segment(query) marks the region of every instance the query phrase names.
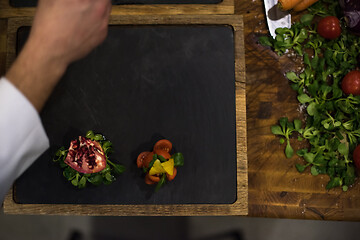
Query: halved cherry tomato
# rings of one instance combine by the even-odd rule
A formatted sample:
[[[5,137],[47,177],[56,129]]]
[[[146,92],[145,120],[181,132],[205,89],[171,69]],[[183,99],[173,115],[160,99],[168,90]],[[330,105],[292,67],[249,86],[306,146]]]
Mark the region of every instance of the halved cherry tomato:
[[[160,181],[160,177],[156,175],[150,175],[149,173],[147,174],[149,179],[154,182],[156,183]]]
[[[172,144],[169,140],[165,139],[162,139],[155,143],[153,150],[156,151],[154,150],[160,149],[164,150],[169,153],[170,152],[172,148]]]
[[[137,166],[138,168],[142,168],[144,165],[144,160],[148,154],[152,153],[148,151],[147,151],[140,153],[137,158]]]
[[[147,173],[145,177],[145,183],[149,185],[150,185],[157,183],[153,181],[149,178],[150,175]]]
[[[148,152],[150,153],[146,155],[143,161],[143,167],[144,167],[148,168],[151,161],[152,161],[154,154],[153,152]]]
[[[175,167],[173,170],[173,175],[166,174],[167,178],[168,181],[172,181],[175,177],[177,173],[177,169]]]
[[[169,154],[170,153],[162,149],[155,149],[154,152],[155,154],[163,156],[165,159],[170,159],[171,155]]]

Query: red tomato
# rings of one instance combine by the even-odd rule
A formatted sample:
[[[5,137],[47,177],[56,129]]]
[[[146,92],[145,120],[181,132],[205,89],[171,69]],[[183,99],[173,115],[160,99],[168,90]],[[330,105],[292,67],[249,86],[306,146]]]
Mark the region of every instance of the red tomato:
[[[335,39],[341,35],[341,28],[339,20],[336,17],[332,16],[328,16],[323,18],[319,21],[317,28],[319,35],[326,39]]]
[[[360,95],[360,71],[354,70],[350,72],[343,78],[341,85],[341,87],[344,93],[347,94]]]
[[[148,168],[151,161],[152,161],[154,154],[153,152],[149,152],[151,153],[147,154],[143,160],[143,167],[144,167]]]
[[[167,178],[168,181],[172,181],[175,177],[177,173],[177,169],[175,168],[174,167],[173,174],[173,175],[166,174]]]
[[[106,159],[105,154],[101,146],[97,141],[93,141],[84,137],[79,136],[79,138],[71,141],[68,153],[66,158],[64,162],[72,168],[81,173],[85,173],[86,174],[99,172],[103,170],[106,166]]]
[[[154,150],[161,149],[167,151],[168,153],[170,152],[172,148],[172,144],[169,140],[165,139],[162,139],[155,143],[153,150],[156,151]]]
[[[170,153],[162,149],[155,149],[154,152],[155,154],[163,156],[165,159],[170,159],[171,155],[169,154]]]
[[[360,143],[355,149],[353,153],[353,160],[356,167],[356,168],[360,170]]]
[[[156,183],[160,181],[160,177],[155,175],[151,175],[148,173],[147,172],[148,177],[151,181]]]
[[[138,168],[142,168],[144,165],[144,160],[149,153],[150,155],[150,152],[149,151],[145,151],[145,152],[140,153],[137,158],[137,166]]]
[[[156,183],[149,178],[150,175],[147,173],[145,177],[145,183],[149,185],[155,184]]]

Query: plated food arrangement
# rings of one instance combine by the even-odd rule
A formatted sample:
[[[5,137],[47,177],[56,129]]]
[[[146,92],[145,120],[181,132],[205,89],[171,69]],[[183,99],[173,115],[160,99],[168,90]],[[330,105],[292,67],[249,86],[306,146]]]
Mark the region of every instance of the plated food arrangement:
[[[150,185],[157,184],[155,189],[156,191],[168,181],[172,181],[176,177],[177,173],[177,168],[184,165],[184,158],[182,153],[175,153],[171,155],[172,147],[172,143],[166,139],[162,139],[155,143],[152,151],[145,151],[139,154],[137,158],[137,167],[142,168],[145,175],[144,179],[146,184]]]
[[[101,134],[96,134],[92,131],[88,131],[85,136],[80,136],[70,142],[69,148],[62,147],[56,151],[53,161],[58,163],[63,170],[63,176],[74,186],[78,188],[84,188],[90,183],[97,186],[103,184],[110,184],[116,180],[116,177],[125,171],[125,167],[120,164],[112,162],[109,158],[112,151],[112,143]],[[177,174],[177,168],[184,165],[184,158],[182,153],[175,153],[171,155],[172,147],[172,143],[166,139],[162,139],[155,143],[152,151],[145,151],[139,154],[136,160],[137,167],[142,168],[145,175],[145,183],[149,185],[156,184],[156,191],[167,182],[173,180]]]
[[[125,171],[125,167],[123,165],[112,162],[109,158],[112,151],[112,143],[101,134],[96,134],[92,131],[88,131],[85,136],[80,136],[76,139],[70,142],[70,148],[62,147],[56,151],[53,161],[59,163],[60,167],[63,168],[63,176],[74,186],[78,188],[85,188],[88,182],[89,183],[97,186],[103,184],[107,185],[110,184],[116,180],[116,176],[119,175]]]

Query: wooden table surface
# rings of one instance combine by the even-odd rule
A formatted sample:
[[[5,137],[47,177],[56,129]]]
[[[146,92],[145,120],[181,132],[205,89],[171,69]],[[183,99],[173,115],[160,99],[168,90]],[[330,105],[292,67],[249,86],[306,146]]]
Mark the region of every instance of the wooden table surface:
[[[299,111],[295,93],[290,87],[287,80],[284,76],[285,72],[295,68],[296,64],[285,56],[279,57],[268,49],[257,44],[257,37],[267,33],[266,21],[264,16],[263,1],[259,0],[235,0],[235,13],[244,15],[244,28],[246,72],[247,140],[248,157],[249,211],[249,216],[257,217],[337,220],[360,221],[360,187],[359,180],[345,193],[340,189],[324,190],[329,177],[324,175],[312,176],[309,171],[299,174],[295,168],[295,163],[301,163],[301,159],[295,156],[290,159],[286,159],[283,152],[284,146],[279,145],[279,139],[271,134],[270,126],[275,124],[280,117],[286,116],[290,119],[303,117]],[[5,59],[6,19],[0,19],[0,74],[5,73]]]
[[[312,176],[309,170],[300,174],[295,168],[295,164],[304,161],[294,155],[290,160],[284,156],[284,145],[279,145],[279,139],[271,134],[270,126],[276,124],[279,118],[285,116],[291,119],[297,118],[304,119],[299,110],[295,92],[290,87],[284,73],[297,67],[296,63],[286,57],[279,57],[271,51],[256,43],[259,36],[267,33],[267,27],[264,15],[263,1],[259,0],[237,1],[236,2],[235,12],[244,16],[246,77],[247,118],[249,199],[249,216],[261,217],[338,220],[360,221],[360,187],[359,180],[345,193],[339,188],[326,191],[325,187],[329,179],[324,175]],[[296,148],[296,140],[291,144]]]

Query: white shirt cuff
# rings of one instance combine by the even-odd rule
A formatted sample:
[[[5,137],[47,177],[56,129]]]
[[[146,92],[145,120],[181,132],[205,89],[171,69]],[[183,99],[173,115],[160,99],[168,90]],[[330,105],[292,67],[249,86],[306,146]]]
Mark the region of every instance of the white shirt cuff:
[[[34,107],[22,93],[11,83],[4,77],[0,79],[0,204],[11,186],[14,180],[20,176],[49,146],[49,140],[44,129],[38,113]]]

